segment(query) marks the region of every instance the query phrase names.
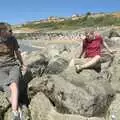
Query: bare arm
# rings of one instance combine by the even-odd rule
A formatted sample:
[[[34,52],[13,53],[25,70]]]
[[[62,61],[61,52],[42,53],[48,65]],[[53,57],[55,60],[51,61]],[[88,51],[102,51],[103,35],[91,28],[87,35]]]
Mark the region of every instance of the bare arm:
[[[20,63],[21,66],[25,65],[23,64],[23,60],[21,55],[21,51],[20,50],[17,50],[16,52],[15,50],[15,54]]]
[[[85,53],[83,48],[84,40],[82,40],[81,43],[81,50],[79,55],[78,58],[80,58],[85,55],[83,54]]]
[[[108,52],[112,53],[112,51],[109,47],[105,41],[103,41],[103,45],[107,50]]]

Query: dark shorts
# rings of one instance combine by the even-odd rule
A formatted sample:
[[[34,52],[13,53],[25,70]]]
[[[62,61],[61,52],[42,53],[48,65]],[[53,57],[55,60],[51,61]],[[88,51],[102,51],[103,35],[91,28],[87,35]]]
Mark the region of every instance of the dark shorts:
[[[0,67],[0,90],[3,91],[7,91],[8,93],[9,87],[8,87],[11,83],[16,82],[18,84],[19,83],[20,75],[21,75],[20,71],[20,67],[17,65],[13,66]]]

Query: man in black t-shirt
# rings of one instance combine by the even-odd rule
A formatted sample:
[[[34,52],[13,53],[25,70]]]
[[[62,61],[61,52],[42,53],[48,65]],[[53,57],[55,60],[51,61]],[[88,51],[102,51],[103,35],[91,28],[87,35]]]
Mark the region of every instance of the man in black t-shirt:
[[[18,86],[20,75],[21,75],[20,70],[20,64],[23,69],[25,68],[25,64],[24,66],[23,61],[19,50],[19,46],[17,40],[12,35],[10,29],[11,31],[11,26],[8,24],[4,23],[0,23],[0,86],[3,91],[5,91],[10,92],[9,101],[10,101],[12,106],[13,118],[12,120],[20,120],[20,116],[18,110],[18,92],[19,94]],[[19,60],[19,64],[17,60],[17,58]]]

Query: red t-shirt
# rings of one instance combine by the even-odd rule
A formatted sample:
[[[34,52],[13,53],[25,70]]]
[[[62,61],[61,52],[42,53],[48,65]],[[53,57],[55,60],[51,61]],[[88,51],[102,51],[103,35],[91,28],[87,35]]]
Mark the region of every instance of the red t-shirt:
[[[85,53],[85,57],[93,57],[97,55],[101,55],[101,49],[103,44],[103,40],[101,36],[99,35],[95,36],[95,39],[89,41],[88,39],[85,39],[83,47],[83,49]]]

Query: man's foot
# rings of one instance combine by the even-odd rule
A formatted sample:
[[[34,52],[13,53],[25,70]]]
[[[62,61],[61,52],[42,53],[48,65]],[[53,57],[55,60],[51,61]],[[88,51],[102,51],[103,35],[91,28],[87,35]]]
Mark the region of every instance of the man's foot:
[[[21,120],[25,120],[23,118],[23,114],[21,108],[19,106],[18,108],[20,119]]]
[[[29,120],[30,119],[28,113],[29,115],[28,110],[28,109],[26,105],[20,105],[20,108],[19,106],[18,110],[20,114],[20,120]]]
[[[76,69],[76,73],[80,73],[83,69],[80,65],[76,65],[75,68]]]
[[[15,111],[13,112],[12,113],[12,120],[21,120],[20,117],[20,116],[19,112]]]

